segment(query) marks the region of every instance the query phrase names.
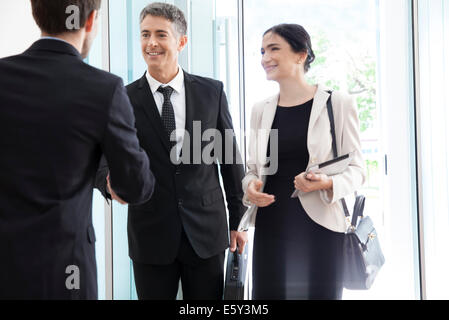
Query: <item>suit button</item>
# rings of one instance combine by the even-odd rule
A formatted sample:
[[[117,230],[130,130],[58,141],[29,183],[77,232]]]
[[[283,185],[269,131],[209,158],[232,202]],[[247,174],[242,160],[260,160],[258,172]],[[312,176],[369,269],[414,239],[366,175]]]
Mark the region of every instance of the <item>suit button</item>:
[[[180,175],[181,173],[181,169],[179,168],[177,168],[175,172],[176,175]]]
[[[183,200],[181,199],[179,200],[178,201],[178,207],[181,207],[183,204]]]

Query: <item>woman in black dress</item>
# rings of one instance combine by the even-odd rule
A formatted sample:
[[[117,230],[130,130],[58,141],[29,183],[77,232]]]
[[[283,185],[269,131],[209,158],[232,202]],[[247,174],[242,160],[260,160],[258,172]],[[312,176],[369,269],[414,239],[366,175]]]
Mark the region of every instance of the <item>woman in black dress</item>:
[[[322,87],[309,85],[304,77],[314,59],[309,35],[301,26],[293,24],[281,24],[270,29],[264,34],[262,46],[262,64],[269,80],[279,82],[280,92],[275,98],[255,106],[252,116],[252,130],[260,129],[272,119],[271,128],[278,131],[277,142],[269,141],[265,152],[267,157],[273,159],[268,147],[269,143],[277,143],[278,148],[277,159],[278,168],[274,174],[264,176],[259,169],[251,164],[243,182],[246,203],[257,206],[253,258],[253,299],[342,299],[342,254],[344,234],[344,216],[338,203],[340,198],[359,188],[364,180],[363,161],[361,157],[357,115],[353,102],[340,93],[334,93],[332,99],[336,121],[338,151],[355,151],[356,157],[348,170],[338,178],[320,174],[306,173],[309,166],[333,158],[328,120],[325,105],[328,95]],[[255,159],[260,140],[255,134],[250,142],[249,157]],[[301,197],[290,198],[295,188],[301,191]]]

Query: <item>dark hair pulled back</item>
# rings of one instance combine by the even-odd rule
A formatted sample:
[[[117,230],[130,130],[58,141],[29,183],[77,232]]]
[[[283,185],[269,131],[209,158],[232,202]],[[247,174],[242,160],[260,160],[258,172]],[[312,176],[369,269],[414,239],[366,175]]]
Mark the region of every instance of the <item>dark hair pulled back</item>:
[[[312,49],[311,40],[309,35],[305,29],[301,25],[295,24],[280,24],[272,27],[265,32],[264,35],[271,32],[280,36],[288,42],[294,52],[299,53],[303,52],[307,53],[307,57],[304,66],[304,70],[306,73],[309,69],[311,64],[315,59],[315,55]]]

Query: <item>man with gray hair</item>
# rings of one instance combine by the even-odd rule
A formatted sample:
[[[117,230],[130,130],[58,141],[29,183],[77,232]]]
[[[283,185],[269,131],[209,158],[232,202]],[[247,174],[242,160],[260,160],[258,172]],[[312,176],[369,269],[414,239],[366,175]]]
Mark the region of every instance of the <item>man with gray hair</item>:
[[[130,205],[128,219],[129,254],[133,262],[137,293],[140,299],[176,299],[179,280],[181,280],[184,299],[222,299],[224,278],[224,254],[230,243],[231,251],[242,251],[247,239],[246,233],[236,231],[245,209],[242,203],[243,192],[241,186],[244,170],[234,135],[232,138],[232,156],[225,153],[224,145],[216,151],[221,154],[221,159],[231,159],[231,161],[209,163],[192,161],[188,155],[201,156],[202,150],[211,143],[190,141],[190,137],[201,136],[208,129],[217,130],[222,138],[226,136],[225,131],[233,133],[233,126],[222,82],[186,73],[179,65],[178,58],[187,43],[187,24],[183,12],[173,5],[162,3],[152,3],[143,9],[140,18],[141,51],[148,68],[144,76],[127,87],[136,118],[136,126],[141,146],[152,159],[151,168],[156,178],[155,192],[151,200],[141,205]],[[113,199],[121,201],[106,185],[107,168],[98,174],[102,183],[99,188],[105,196],[111,195]],[[229,214],[229,229],[223,194],[219,179],[219,169],[223,180]]]

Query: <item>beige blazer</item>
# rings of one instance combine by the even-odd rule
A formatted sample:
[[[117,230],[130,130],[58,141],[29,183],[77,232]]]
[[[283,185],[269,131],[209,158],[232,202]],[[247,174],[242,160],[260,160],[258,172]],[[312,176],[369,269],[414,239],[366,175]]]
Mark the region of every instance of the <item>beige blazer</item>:
[[[351,195],[362,186],[365,180],[365,166],[361,151],[361,147],[359,135],[359,123],[355,103],[351,97],[338,91],[332,93],[332,102],[335,121],[336,140],[338,155],[342,155],[354,151],[355,155],[347,169],[340,174],[332,176],[333,188],[331,192],[321,190],[308,193],[300,193],[298,197],[303,207],[312,220],[324,227],[335,232],[346,232],[346,221],[340,199],[346,196]],[[265,183],[267,174],[274,174],[266,167],[269,136],[279,99],[279,93],[254,105],[251,116],[247,168],[247,172],[242,182],[244,193],[243,203],[250,207],[242,218],[238,230],[244,230],[255,225],[257,207],[249,202],[246,193],[249,182],[257,177]],[[330,131],[330,124],[326,104],[329,94],[323,86],[318,85],[317,91],[314,97],[309,123],[307,139],[307,146],[309,154],[309,161],[307,169],[311,166],[334,158],[332,148],[332,137]],[[293,176],[290,188],[294,191]]]

